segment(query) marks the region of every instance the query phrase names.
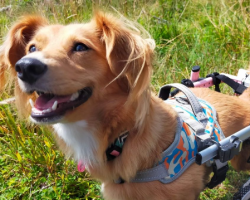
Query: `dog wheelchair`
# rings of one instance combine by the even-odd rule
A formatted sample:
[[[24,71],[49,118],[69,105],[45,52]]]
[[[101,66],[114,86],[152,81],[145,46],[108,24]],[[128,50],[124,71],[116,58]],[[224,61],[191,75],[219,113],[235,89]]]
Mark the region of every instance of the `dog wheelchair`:
[[[218,142],[213,140],[213,136],[208,143],[204,144],[204,148],[196,154],[195,162],[199,165],[205,164],[213,167],[213,176],[210,181],[207,185],[207,187],[212,188],[221,183],[225,180],[228,169],[228,161],[230,160],[241,151],[243,142],[249,140],[250,136],[250,125],[243,129],[224,139]],[[220,93],[220,87],[219,87],[222,82],[226,84],[231,87],[234,91],[235,95],[241,95],[244,91],[244,90],[250,86],[250,75],[247,70],[241,69],[239,70],[237,76],[222,73],[220,74],[216,72],[208,75],[204,78],[199,78],[200,66],[194,66],[191,72],[190,79],[184,79],[180,82],[184,85],[188,87],[208,87],[215,86],[215,90]],[[250,178],[240,189],[235,195],[234,193],[233,200],[250,200]],[[175,96],[179,91],[179,89],[176,89],[170,93],[171,97]],[[247,161],[250,163],[250,156]]]

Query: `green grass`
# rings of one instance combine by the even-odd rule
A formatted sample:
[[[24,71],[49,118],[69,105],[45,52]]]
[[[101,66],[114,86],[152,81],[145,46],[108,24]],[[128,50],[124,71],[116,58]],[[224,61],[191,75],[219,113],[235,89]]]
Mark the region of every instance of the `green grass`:
[[[51,0],[46,1],[30,0],[11,0],[9,1],[0,1],[0,7],[12,5],[11,11],[0,12],[0,35],[2,40],[12,23],[22,14],[33,13],[39,13],[47,17],[53,23],[85,22],[91,17],[93,5],[112,12],[116,10],[131,20],[136,21],[146,28],[155,40],[157,45],[154,66],[154,73],[152,79],[152,88],[156,91],[164,84],[172,82],[179,82],[184,78],[188,78],[193,65],[198,65],[202,66],[201,76],[217,71],[236,75],[239,68],[248,68],[250,61],[250,2],[246,0],[165,0],[152,1],[140,0],[134,1],[130,0],[124,1],[101,1],[97,2],[85,0],[71,0],[67,1]],[[88,174],[77,172],[75,163],[70,160],[66,160],[58,150],[53,140],[52,131],[44,127],[39,127],[17,119],[15,108],[8,105],[0,107],[0,172],[0,199],[101,199],[99,183],[91,179]],[[235,172],[231,167],[226,180],[214,189],[206,189],[200,196],[201,200],[231,199],[233,195],[249,176],[248,172]],[[12,91],[2,94],[2,100],[12,95]],[[226,85],[222,91],[228,92]]]
[[[20,121],[16,121],[15,111],[9,105],[0,107],[0,165],[1,169],[0,184],[0,199],[76,199],[80,198],[83,199],[87,198],[99,199],[99,187],[98,183],[93,181],[86,173],[80,173],[76,171],[76,165],[70,160],[65,160],[62,154],[57,149],[53,141],[53,138],[49,130]]]

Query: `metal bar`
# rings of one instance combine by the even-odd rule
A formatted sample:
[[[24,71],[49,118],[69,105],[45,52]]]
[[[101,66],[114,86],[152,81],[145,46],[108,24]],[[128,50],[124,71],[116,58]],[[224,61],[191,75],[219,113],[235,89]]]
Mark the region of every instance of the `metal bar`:
[[[196,163],[200,165],[203,164],[208,161],[212,159],[216,156],[219,149],[218,145],[216,144],[215,144],[196,154]],[[230,138],[233,136],[235,136],[239,138],[240,140],[244,141],[250,137],[250,126],[248,126],[243,129],[228,137],[219,142],[220,145],[222,146],[230,142]]]

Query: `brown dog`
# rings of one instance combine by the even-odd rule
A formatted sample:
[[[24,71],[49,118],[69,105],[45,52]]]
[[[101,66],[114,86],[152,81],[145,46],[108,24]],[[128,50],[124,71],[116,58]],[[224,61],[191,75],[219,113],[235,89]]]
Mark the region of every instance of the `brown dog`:
[[[205,166],[200,166],[193,164],[176,180],[168,184],[164,184],[158,181],[139,183],[131,183],[130,181],[138,171],[150,168],[161,158],[161,154],[174,140],[177,123],[177,114],[173,108],[151,93],[150,88],[151,65],[154,46],[153,40],[143,38],[132,24],[118,19],[108,14],[97,12],[92,20],[88,24],[54,25],[49,25],[45,19],[37,16],[26,16],[11,28],[1,49],[0,55],[3,62],[2,71],[8,69],[12,70],[16,83],[15,88],[17,107],[21,113],[31,115],[31,120],[37,123],[52,124],[58,136],[58,144],[66,154],[74,156],[76,160],[82,162],[93,176],[102,181],[102,191],[105,199],[112,200],[141,200],[145,199],[156,200],[171,200],[196,199],[207,183],[210,169]],[[243,94],[242,99],[214,92],[208,89],[194,89],[193,92],[199,97],[211,103],[217,111],[220,125],[225,135],[228,136],[250,124],[250,118],[249,91]],[[120,156],[111,161],[107,161],[106,150],[123,131],[130,131]],[[235,159],[233,166],[238,170],[250,168],[246,161],[250,154],[249,149],[245,148]],[[121,184],[114,183],[118,178],[122,178],[125,182]]]

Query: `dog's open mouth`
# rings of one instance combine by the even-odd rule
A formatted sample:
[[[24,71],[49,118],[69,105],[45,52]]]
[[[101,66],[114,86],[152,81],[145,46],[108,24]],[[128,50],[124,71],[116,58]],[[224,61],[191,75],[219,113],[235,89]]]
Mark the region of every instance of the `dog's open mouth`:
[[[87,101],[92,94],[92,89],[89,87],[87,87],[83,89],[70,95],[65,95],[63,96],[47,93],[36,91],[39,96],[35,102],[34,104],[32,100],[29,101],[32,107],[31,117],[36,121],[39,122],[53,121],[63,116],[66,112],[67,111],[72,110]]]

